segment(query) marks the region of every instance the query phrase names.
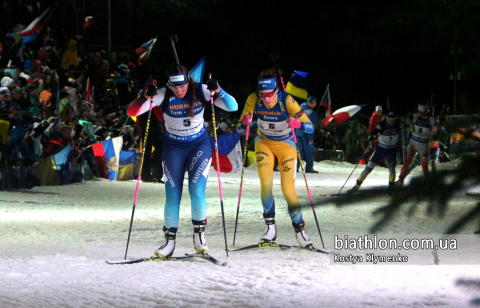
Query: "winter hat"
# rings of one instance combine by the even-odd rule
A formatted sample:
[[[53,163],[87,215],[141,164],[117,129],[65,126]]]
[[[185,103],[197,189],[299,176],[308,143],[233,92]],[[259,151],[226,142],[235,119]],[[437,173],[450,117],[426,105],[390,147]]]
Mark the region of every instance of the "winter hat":
[[[25,72],[21,72],[19,76],[19,77],[27,79],[31,79],[31,77],[27,74]]]
[[[12,83],[14,83],[14,81],[11,77],[7,76],[4,76],[1,80],[1,87],[7,87]]]
[[[378,111],[376,112],[381,111],[382,111],[382,107],[379,105],[375,107],[375,111]]]
[[[389,110],[391,111],[388,111],[386,116],[388,120],[389,119],[396,119],[397,115],[395,111]]]
[[[306,103],[309,104],[316,104],[317,102],[317,98],[314,96],[309,96]]]
[[[30,83],[26,85],[25,88],[26,91],[29,92],[34,90],[38,88],[37,87],[35,84],[31,83]]]
[[[42,103],[49,100],[51,98],[52,94],[49,92],[45,90],[41,92],[39,98],[39,102]]]
[[[426,112],[427,110],[427,106],[425,105],[419,104],[418,107],[418,111],[421,112]]]

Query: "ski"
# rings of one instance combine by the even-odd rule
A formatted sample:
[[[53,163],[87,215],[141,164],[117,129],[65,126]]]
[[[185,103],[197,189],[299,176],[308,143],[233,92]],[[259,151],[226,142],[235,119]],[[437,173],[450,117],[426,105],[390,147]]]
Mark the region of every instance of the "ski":
[[[194,258],[201,258],[219,266],[226,266],[228,262],[221,262],[216,259],[210,255],[208,254],[195,253],[193,254],[185,254],[185,256],[173,257],[156,257],[144,258],[132,260],[116,262],[111,262],[107,260],[105,260],[106,263],[110,265],[136,264],[137,263],[153,261],[155,262],[172,261],[176,261]]]
[[[161,258],[151,256],[153,257],[148,258],[144,258],[132,260],[116,262],[111,262],[107,260],[105,260],[106,263],[110,265],[117,265],[130,264],[134,264],[144,262],[154,261],[155,262],[170,261],[174,261],[192,258],[192,256],[169,257],[165,257]]]
[[[329,253],[323,250],[316,248],[312,246],[305,247],[288,245],[275,243],[276,242],[260,242],[260,243],[233,250],[229,250],[233,252],[245,250],[259,248],[279,248],[282,250],[293,249],[300,249],[315,252],[327,254],[329,254]]]
[[[216,265],[222,266],[226,266],[227,264],[227,262],[222,262],[216,259],[210,255],[209,254],[195,253],[193,254],[185,254],[185,257],[194,258],[201,258],[206,260]]]

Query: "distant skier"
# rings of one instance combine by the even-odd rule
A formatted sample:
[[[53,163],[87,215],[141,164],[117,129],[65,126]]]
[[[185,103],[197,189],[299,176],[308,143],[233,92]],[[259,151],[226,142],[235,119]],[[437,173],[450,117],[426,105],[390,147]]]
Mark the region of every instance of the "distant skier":
[[[429,156],[432,173],[436,171],[441,149],[445,149],[447,147],[439,141],[439,126],[440,125],[436,124],[436,132],[432,137],[429,142]],[[407,175],[411,173],[411,171],[421,164],[421,161],[419,153],[417,152],[414,157],[408,169]]]
[[[420,104],[418,107],[418,114],[413,115],[413,120],[414,130],[411,139],[407,148],[406,157],[398,180],[395,184],[395,186],[403,186],[404,180],[408,173],[408,169],[415,154],[418,152],[420,157],[422,168],[425,175],[429,174],[428,165],[429,153],[429,141],[436,126],[436,121],[434,117],[427,114],[427,106]]]
[[[388,111],[386,115],[386,119],[382,121],[373,128],[369,136],[369,139],[371,143],[378,137],[378,142],[375,150],[368,164],[362,172],[358,179],[356,184],[354,187],[347,191],[347,194],[351,194],[358,191],[363,182],[369,174],[381,160],[386,159],[388,164],[389,174],[389,187],[393,186],[396,176],[395,172],[397,156],[397,145],[400,128],[400,124],[395,111]]]

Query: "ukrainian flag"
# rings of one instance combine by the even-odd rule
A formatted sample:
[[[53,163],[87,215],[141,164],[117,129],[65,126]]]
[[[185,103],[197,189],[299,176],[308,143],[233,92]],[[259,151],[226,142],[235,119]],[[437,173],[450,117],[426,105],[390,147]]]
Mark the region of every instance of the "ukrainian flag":
[[[131,180],[136,153],[136,151],[134,150],[123,150],[120,152],[119,167],[117,179],[119,181],[126,181]]]
[[[308,98],[306,77],[308,73],[299,71],[294,71],[287,84],[286,87],[285,91],[291,95],[305,100]]]

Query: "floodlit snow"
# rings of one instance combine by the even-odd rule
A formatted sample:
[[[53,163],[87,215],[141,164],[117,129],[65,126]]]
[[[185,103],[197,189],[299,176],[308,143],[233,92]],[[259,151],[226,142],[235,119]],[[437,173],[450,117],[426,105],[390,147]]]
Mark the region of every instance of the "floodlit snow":
[[[200,259],[172,262],[147,262],[131,265],[107,265],[104,260],[119,261],[124,257],[136,182],[111,182],[99,179],[82,184],[36,187],[30,190],[0,192],[0,307],[468,307],[473,299],[479,298],[478,289],[462,288],[456,284],[459,279],[480,280],[480,265],[334,265],[327,255],[299,250],[260,249],[229,253],[226,259],[217,177],[217,173],[212,169],[207,187],[208,221],[206,236],[211,255],[229,262],[224,268]],[[307,174],[314,201],[323,205],[316,209],[326,249],[332,251],[333,236],[350,233],[365,234],[376,220],[370,212],[387,202],[386,196],[371,201],[339,208],[324,202],[326,194],[335,194],[341,188],[354,166],[344,162],[325,161],[314,165],[321,174]],[[127,259],[148,257],[164,242],[162,229],[165,194],[162,184],[141,183]],[[260,186],[255,166],[246,168],[235,248],[257,243],[265,230],[260,199]],[[448,224],[467,212],[479,199],[462,193],[454,199],[444,220],[426,217],[423,204],[412,219],[401,212],[383,233],[395,234],[441,234]],[[222,179],[228,246],[232,244],[239,186],[240,174],[222,174]],[[189,191],[185,187],[180,214],[180,223],[175,256],[193,252]],[[276,174],[274,191],[277,207],[278,243],[297,245]],[[302,174],[297,174],[296,192],[305,206],[303,211],[307,231],[318,249],[322,247],[309,202]],[[366,180],[361,189],[388,185],[388,170],[378,166]],[[364,166],[358,166],[343,190],[351,188]],[[476,226],[470,226],[461,232],[472,234]],[[443,168],[453,168],[454,163],[439,165]],[[477,254],[471,259],[480,259]]]

